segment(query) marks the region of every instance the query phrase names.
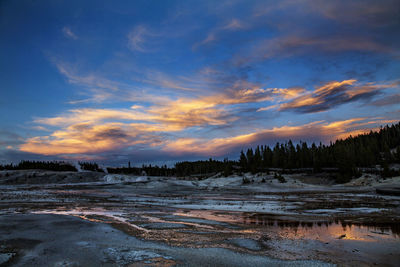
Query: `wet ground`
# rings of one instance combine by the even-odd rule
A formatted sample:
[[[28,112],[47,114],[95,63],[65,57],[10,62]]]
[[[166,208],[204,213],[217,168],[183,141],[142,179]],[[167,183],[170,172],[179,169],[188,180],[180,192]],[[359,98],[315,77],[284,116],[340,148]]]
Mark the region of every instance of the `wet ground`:
[[[333,264],[355,266],[397,266],[400,261],[400,197],[377,195],[372,187],[278,187],[272,182],[260,183],[256,180],[252,186],[236,184],[220,186],[201,186],[198,182],[159,178],[150,178],[139,182],[117,183],[91,182],[76,184],[0,185],[0,264],[22,266],[123,266],[127,265],[150,266],[200,265],[205,266],[262,266],[269,265],[318,266]]]

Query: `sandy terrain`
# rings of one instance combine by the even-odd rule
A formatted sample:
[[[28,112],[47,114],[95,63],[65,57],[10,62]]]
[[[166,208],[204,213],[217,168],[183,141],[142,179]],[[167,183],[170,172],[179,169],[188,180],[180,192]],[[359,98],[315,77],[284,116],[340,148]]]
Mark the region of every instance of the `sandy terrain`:
[[[280,183],[270,175],[245,175],[252,183],[242,185],[243,176],[215,177],[199,181],[162,177],[139,177],[86,172],[78,173],[57,173],[41,171],[0,171],[0,264],[22,266],[32,265],[39,266],[176,266],[192,265],[225,266],[271,265],[292,266],[327,265],[331,264],[369,266],[376,264],[383,266],[396,266],[400,259],[400,197],[377,195],[374,189],[379,186],[400,186],[400,177],[383,180],[376,176],[366,175],[345,185],[334,185],[328,180],[321,182],[318,178],[304,175],[284,175],[288,183]]]

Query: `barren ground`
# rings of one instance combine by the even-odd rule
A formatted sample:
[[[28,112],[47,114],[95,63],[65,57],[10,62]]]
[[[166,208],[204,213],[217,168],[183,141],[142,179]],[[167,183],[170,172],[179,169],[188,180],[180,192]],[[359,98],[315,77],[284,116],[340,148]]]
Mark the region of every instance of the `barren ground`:
[[[87,172],[75,173],[57,173],[45,171],[0,171],[0,265],[31,266],[150,266],[201,265],[215,266],[316,265],[397,266],[400,261],[400,197],[377,195],[374,189],[379,186],[393,187],[400,185],[400,177],[384,180],[372,175],[366,175],[345,185],[334,185],[328,179],[306,175],[285,175],[287,183],[281,184],[271,175],[245,175],[252,183],[242,186],[242,175],[223,178],[215,177],[200,181],[185,180],[163,177],[138,177]]]

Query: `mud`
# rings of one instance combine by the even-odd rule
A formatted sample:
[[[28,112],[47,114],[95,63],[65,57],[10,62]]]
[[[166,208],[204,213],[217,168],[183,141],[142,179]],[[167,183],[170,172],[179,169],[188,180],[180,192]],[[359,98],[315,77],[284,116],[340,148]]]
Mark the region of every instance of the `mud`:
[[[239,178],[201,182],[183,181],[160,177],[147,179],[146,182],[116,183],[101,181],[68,184],[10,185],[0,185],[0,259],[4,264],[21,266],[27,264],[46,266],[45,259],[54,265],[71,266],[106,266],[145,265],[154,266],[209,265],[214,266],[273,265],[321,265],[328,264],[370,266],[396,266],[400,259],[400,197],[377,195],[373,187],[318,185],[308,186],[300,181],[288,178],[288,185],[278,185],[271,179],[265,184],[242,186]],[[17,240],[31,240],[22,242]]]

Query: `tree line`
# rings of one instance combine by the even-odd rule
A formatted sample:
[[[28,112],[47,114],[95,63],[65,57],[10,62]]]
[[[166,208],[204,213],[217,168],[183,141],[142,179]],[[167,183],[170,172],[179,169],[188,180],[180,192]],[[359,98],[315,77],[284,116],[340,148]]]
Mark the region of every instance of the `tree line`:
[[[295,144],[290,140],[286,142],[282,143],[277,142],[272,148],[266,145],[253,148],[249,148],[246,152],[241,151],[238,162],[226,159],[222,161],[212,159],[206,160],[177,162],[173,168],[169,168],[165,166],[160,167],[151,165],[139,167],[108,168],[108,173],[119,173],[141,175],[144,171],[147,175],[164,176],[187,176],[206,177],[217,173],[221,173],[225,176],[231,175],[234,172],[267,172],[271,169],[280,169],[281,172],[310,170],[314,172],[318,172],[329,169],[337,174],[337,182],[344,182],[348,180],[352,177],[360,175],[359,168],[364,167],[374,168],[379,164],[383,170],[382,174],[385,176],[393,176],[399,173],[389,169],[388,165],[392,163],[400,163],[400,123],[383,127],[378,131],[371,131],[366,134],[362,134],[355,137],[351,136],[345,139],[340,139],[328,145],[302,142]]]
[[[306,142],[300,142],[295,145],[290,141],[283,143],[277,143],[272,149],[267,146],[257,146],[254,150],[250,147],[245,153],[241,150],[239,161],[242,171],[250,171],[254,173],[271,168],[292,169],[311,168],[316,172],[320,171],[324,168],[335,168],[344,179],[350,176],[357,176],[359,173],[357,167],[374,167],[378,165],[382,166],[384,170],[384,174],[388,175],[390,171],[387,166],[392,163],[400,163],[400,122],[394,125],[382,127],[379,131],[375,132],[371,131],[367,134],[359,135],[355,137],[350,136],[343,140],[341,139],[327,145],[312,143],[310,147]]]
[[[128,167],[123,167],[113,168],[111,167],[107,168],[108,173],[119,174],[143,175],[154,176],[174,176],[176,175],[175,168],[169,168],[165,165],[164,165],[160,167],[156,165],[142,165],[142,167],[130,167],[130,163]]]
[[[302,142],[295,144],[290,140],[283,143],[278,142],[272,148],[266,145],[258,146],[240,152],[239,161],[234,161],[226,159],[222,161],[212,159],[206,160],[177,162],[174,167],[145,165],[141,167],[131,167],[129,162],[128,167],[112,168],[107,168],[108,173],[116,173],[140,175],[144,174],[152,176],[209,176],[216,173],[221,173],[226,176],[235,172],[250,172],[254,173],[267,171],[272,168],[277,168],[283,170],[310,169],[315,172],[330,168],[338,173],[338,181],[344,181],[359,174],[359,167],[374,167],[379,164],[383,170],[383,176],[392,176],[398,173],[389,169],[388,165],[392,163],[400,163],[400,123],[389,126],[381,127],[379,131],[370,131],[369,133],[338,140],[328,145]],[[57,171],[77,171],[76,167],[67,162],[57,161],[22,161],[16,165],[0,165],[0,170],[43,169]],[[95,171],[104,171],[95,162],[79,162],[80,168],[84,170]]]
[[[37,169],[46,170],[57,171],[71,171],[76,172],[77,168],[71,164],[67,162],[61,161],[28,161],[24,160],[15,165],[13,164],[0,165],[0,170],[16,170]]]

